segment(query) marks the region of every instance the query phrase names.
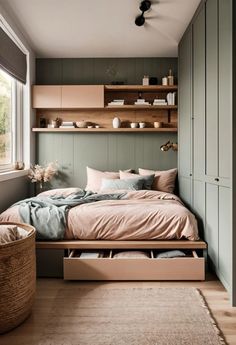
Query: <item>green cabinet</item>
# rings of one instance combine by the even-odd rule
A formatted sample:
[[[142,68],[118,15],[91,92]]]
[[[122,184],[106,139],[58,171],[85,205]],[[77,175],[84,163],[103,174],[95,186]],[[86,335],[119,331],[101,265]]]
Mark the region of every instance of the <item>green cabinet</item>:
[[[183,37],[179,46],[179,167],[180,195],[187,195],[189,204],[199,221],[199,228],[208,244],[208,255],[211,265],[228,291],[232,291],[232,242],[233,238],[232,229],[232,183],[231,179],[232,161],[232,21],[232,0],[208,0],[201,4]],[[191,53],[187,53],[186,44]],[[187,87],[191,96],[188,98]],[[189,147],[181,147],[187,145],[189,140]],[[193,176],[188,178],[189,172]],[[186,181],[190,181],[190,185]]]

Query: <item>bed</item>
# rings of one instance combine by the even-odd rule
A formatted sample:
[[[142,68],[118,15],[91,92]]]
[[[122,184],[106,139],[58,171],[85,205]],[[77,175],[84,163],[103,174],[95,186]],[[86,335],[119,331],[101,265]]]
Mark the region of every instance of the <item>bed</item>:
[[[66,230],[64,238],[59,241],[49,241],[45,240],[37,241],[36,246],[39,251],[53,250],[55,249],[63,251],[63,276],[65,280],[205,280],[205,260],[207,244],[199,239],[196,219],[194,215],[187,209],[176,195],[169,193],[147,190],[139,191],[125,191],[125,198],[117,200],[104,200],[76,206],[69,210]],[[0,215],[0,222],[20,222],[19,206],[13,206]],[[115,259],[117,253],[125,250],[131,251],[138,250],[146,253],[148,257],[139,259],[128,258],[120,260]],[[157,260],[155,256],[159,251],[168,251],[176,249],[186,252],[186,257],[168,258]],[[66,189],[54,190],[43,193],[40,197],[62,194],[66,197],[79,189],[68,188]],[[84,252],[102,252],[102,257],[92,258],[82,258],[80,254]]]

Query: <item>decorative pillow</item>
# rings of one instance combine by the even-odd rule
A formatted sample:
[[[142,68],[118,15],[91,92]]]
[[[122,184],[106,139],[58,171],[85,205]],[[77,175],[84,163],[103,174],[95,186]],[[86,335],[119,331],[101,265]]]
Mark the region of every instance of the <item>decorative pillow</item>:
[[[0,244],[4,244],[12,242],[18,239],[17,236],[17,226],[11,225],[0,225]]]
[[[119,172],[105,172],[90,168],[91,167],[87,167],[87,184],[85,190],[89,190],[93,192],[97,192],[100,190],[101,186],[102,179],[119,179]],[[126,171],[131,171],[130,169]]]
[[[137,179],[129,179],[125,180],[117,179],[102,179],[101,191],[110,190],[108,191],[115,190],[140,190],[142,189],[145,181],[139,178]]]
[[[154,180],[152,185],[152,189],[169,193],[173,193],[175,188],[175,184],[177,173],[177,168],[164,171],[156,171],[144,169],[139,168],[139,174],[142,176],[149,175],[154,173],[155,175]]]
[[[120,179],[129,179],[140,178],[144,180],[144,182],[143,189],[150,190],[152,186],[154,180],[155,174],[143,176],[137,175],[139,174],[130,173],[122,171],[120,171]]]

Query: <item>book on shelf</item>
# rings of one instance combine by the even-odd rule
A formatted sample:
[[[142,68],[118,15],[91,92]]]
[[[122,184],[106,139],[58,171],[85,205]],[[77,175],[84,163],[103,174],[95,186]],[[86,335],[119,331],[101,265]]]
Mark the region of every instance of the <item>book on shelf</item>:
[[[115,106],[124,105],[124,100],[122,99],[116,99],[108,103],[108,106]]]
[[[152,105],[148,102],[135,102],[134,105],[142,106],[146,105],[144,106],[148,105]]]
[[[66,125],[62,125],[58,127],[61,128],[66,128],[70,129],[71,128],[75,128],[74,124],[73,126]]]

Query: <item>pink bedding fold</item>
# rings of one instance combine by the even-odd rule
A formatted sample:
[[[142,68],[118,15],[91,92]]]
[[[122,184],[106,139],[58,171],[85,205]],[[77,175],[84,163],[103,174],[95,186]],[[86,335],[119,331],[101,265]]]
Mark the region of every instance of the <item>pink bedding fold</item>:
[[[181,239],[198,240],[198,232],[196,219],[192,213],[184,206],[179,198],[172,194],[162,192],[142,190],[143,191],[131,191],[126,193],[126,199],[122,200],[106,200],[77,206],[71,209],[68,214],[68,225],[65,236],[66,239],[97,240],[162,240]],[[11,221],[20,222],[17,206],[9,209],[0,215],[0,221]]]

